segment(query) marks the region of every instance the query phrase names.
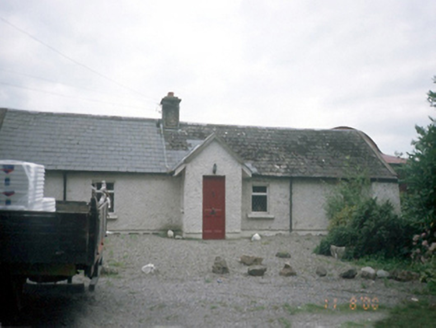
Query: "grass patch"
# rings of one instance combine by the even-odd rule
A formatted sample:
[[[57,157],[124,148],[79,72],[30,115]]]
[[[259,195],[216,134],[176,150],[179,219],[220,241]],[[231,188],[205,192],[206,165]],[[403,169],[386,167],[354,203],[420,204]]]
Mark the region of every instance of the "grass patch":
[[[283,309],[288,313],[291,315],[294,315],[298,313],[317,313],[326,312],[327,310],[322,306],[314,304],[309,303],[304,305],[295,307],[296,306],[292,306],[287,303],[283,305]]]
[[[393,287],[393,283],[387,278],[383,278],[383,282],[385,287],[387,288],[391,288]]]
[[[282,317],[278,319],[278,321],[282,326],[286,328],[290,328],[292,326],[290,321],[287,319]]]
[[[389,313],[389,317],[386,318],[375,323],[374,327],[380,328],[395,327],[401,328],[412,327],[433,327],[436,321],[436,304],[431,304],[425,300],[421,300],[417,302],[411,301],[400,305],[393,308]]]
[[[109,260],[108,263],[109,266],[119,268],[123,268],[125,267],[125,263],[123,262]]]
[[[257,306],[249,310],[250,312],[261,311],[265,310],[266,308],[265,306],[261,305],[262,306]]]
[[[385,259],[372,256],[374,257],[364,257],[360,259],[349,261],[358,266],[363,267],[369,266],[375,269],[375,270],[382,269],[386,271],[403,270],[411,270],[411,262],[407,260],[403,260],[394,258],[390,259]]]

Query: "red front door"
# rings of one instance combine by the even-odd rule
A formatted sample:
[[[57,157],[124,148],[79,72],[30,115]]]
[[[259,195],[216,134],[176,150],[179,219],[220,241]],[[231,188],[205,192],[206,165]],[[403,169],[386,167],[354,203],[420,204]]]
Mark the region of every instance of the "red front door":
[[[225,177],[215,176],[204,176],[203,179],[203,239],[225,239]]]

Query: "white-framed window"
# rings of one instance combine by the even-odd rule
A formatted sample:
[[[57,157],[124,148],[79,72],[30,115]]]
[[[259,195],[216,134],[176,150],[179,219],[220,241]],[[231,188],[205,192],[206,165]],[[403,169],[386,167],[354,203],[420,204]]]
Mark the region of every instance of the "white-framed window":
[[[253,213],[258,212],[267,213],[268,211],[268,187],[264,185],[254,185],[252,186],[252,190],[251,203],[252,207],[251,209]]]
[[[109,196],[111,205],[109,209],[109,213],[111,214],[115,213],[115,189],[114,187],[115,183],[113,182],[106,182],[106,190]],[[94,187],[98,190],[100,190],[102,186],[102,182],[100,181],[98,182],[93,182],[92,185]],[[100,194],[97,194],[97,200],[99,200],[101,196]]]

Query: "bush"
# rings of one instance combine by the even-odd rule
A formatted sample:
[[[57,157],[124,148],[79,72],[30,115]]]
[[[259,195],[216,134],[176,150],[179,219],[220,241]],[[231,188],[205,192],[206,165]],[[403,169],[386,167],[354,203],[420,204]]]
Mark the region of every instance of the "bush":
[[[340,246],[338,247],[347,246],[351,246],[352,242],[356,237],[356,233],[348,226],[337,226],[332,228],[329,233],[325,238],[321,240],[320,244],[314,251],[315,253],[328,256],[331,255],[330,248],[331,245]],[[343,258],[348,258],[352,257],[353,253],[348,250]]]
[[[375,255],[385,259],[397,257],[404,257],[410,253],[409,247],[410,241],[409,236],[413,233],[413,229],[410,223],[396,215],[392,205],[388,202],[379,205],[376,198],[370,198],[363,201],[354,208],[349,219],[343,224],[338,224],[330,227],[328,235],[321,241],[319,246],[315,250],[316,253],[324,255],[330,255],[330,245],[345,246],[349,249],[346,254],[346,258],[359,258],[371,255]]]
[[[333,192],[329,195],[328,195],[325,208],[327,217],[330,221],[330,226],[344,225],[348,223],[357,206],[363,201],[369,198],[368,193],[370,181],[365,173],[360,172],[353,177],[352,175],[346,179],[341,179]]]
[[[386,259],[396,257],[403,257],[409,253],[410,237],[412,227],[409,223],[394,213],[393,207],[388,201],[378,205],[376,198],[367,200],[356,209],[351,225],[356,237],[351,243],[354,248],[353,257],[360,258],[369,255],[376,255]]]

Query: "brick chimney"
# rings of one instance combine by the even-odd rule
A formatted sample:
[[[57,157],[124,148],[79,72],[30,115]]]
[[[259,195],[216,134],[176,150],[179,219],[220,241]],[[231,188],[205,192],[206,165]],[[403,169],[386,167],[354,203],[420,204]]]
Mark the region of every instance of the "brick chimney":
[[[179,108],[180,110],[179,104],[182,100],[176,97],[175,97],[173,92],[168,92],[168,95],[164,97],[161,101],[162,109],[162,120],[164,128],[174,129],[178,128],[179,124]]]

